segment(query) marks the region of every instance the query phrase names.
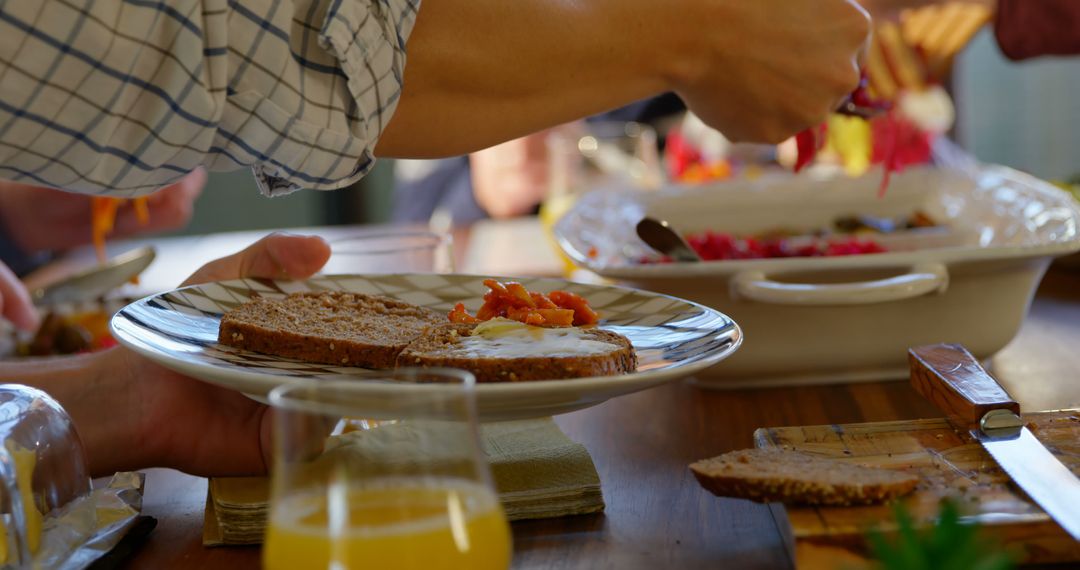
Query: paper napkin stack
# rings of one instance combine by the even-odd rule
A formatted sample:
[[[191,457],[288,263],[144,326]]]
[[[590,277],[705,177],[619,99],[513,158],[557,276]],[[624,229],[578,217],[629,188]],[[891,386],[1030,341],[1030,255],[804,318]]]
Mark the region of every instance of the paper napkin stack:
[[[504,510],[510,520],[548,518],[598,512],[605,508],[599,478],[591,458],[583,446],[570,440],[550,418],[486,424],[481,427],[481,439]],[[261,542],[268,515],[269,480],[265,478],[219,478],[210,480],[204,526],[204,545],[256,544]]]

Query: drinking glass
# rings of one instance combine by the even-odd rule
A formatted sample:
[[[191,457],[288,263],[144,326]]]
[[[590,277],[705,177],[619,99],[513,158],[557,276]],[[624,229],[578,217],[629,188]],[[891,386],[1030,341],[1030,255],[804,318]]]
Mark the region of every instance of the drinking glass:
[[[46,564],[55,553],[45,539],[48,519],[44,516],[90,493],[92,489],[83,447],[71,418],[59,404],[44,392],[27,386],[12,384],[0,384],[0,506],[0,568],[52,567]]]
[[[366,381],[362,392],[349,380],[281,385],[270,393],[275,425],[270,514],[263,561],[268,570],[303,568],[344,570],[361,568],[374,570],[459,568],[506,570],[512,553],[509,529],[479,444],[473,374],[457,369],[404,369],[388,372],[384,382]]]
[[[452,241],[449,234],[420,230],[396,229],[365,232],[330,240],[331,256],[322,270],[323,274],[375,274],[398,273],[451,273],[453,269],[451,250]]]
[[[632,122],[610,122],[600,121],[572,123],[552,130],[547,139],[549,186],[547,194],[540,208],[539,218],[552,246],[563,262],[564,275],[570,277],[576,268],[572,261],[562,253],[552,234],[552,226],[570,210],[580,195],[588,191],[600,188],[626,190],[655,190],[663,184],[663,173],[659,156],[656,131],[648,125]]]

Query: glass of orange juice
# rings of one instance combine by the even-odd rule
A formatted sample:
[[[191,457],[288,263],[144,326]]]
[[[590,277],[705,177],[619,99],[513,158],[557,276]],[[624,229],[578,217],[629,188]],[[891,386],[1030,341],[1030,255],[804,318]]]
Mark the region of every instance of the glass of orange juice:
[[[284,385],[269,394],[275,415],[271,508],[263,558],[265,569],[447,569],[506,570],[512,557],[510,532],[479,444],[473,375],[456,369],[400,369],[387,373],[386,382],[363,381],[369,386],[359,393],[354,382],[331,381]]]

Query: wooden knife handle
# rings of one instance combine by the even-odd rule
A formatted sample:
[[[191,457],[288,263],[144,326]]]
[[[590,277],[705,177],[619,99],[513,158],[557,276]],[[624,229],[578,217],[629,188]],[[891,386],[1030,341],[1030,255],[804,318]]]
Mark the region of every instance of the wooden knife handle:
[[[1019,416],[1020,407],[997,382],[963,346],[954,344],[934,344],[909,349],[910,380],[915,390],[944,412],[951,422],[958,428],[978,429],[980,419],[988,412],[995,409],[1006,409]]]

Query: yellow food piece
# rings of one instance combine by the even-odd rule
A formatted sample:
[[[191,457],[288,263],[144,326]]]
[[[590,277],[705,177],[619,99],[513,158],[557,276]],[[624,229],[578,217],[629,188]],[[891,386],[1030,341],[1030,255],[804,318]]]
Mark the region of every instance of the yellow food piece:
[[[825,151],[834,153],[838,158],[846,173],[853,177],[861,175],[869,169],[872,149],[872,136],[869,122],[861,118],[838,115],[833,114],[828,120]]]
[[[40,546],[43,523],[43,516],[36,506],[32,486],[33,474],[36,463],[36,450],[25,449],[10,441],[6,443],[6,447],[14,463],[15,468],[16,486],[23,506],[25,525],[25,537],[31,554],[36,553]],[[5,527],[3,544],[4,552],[3,560],[6,562],[8,556],[6,531]]]

